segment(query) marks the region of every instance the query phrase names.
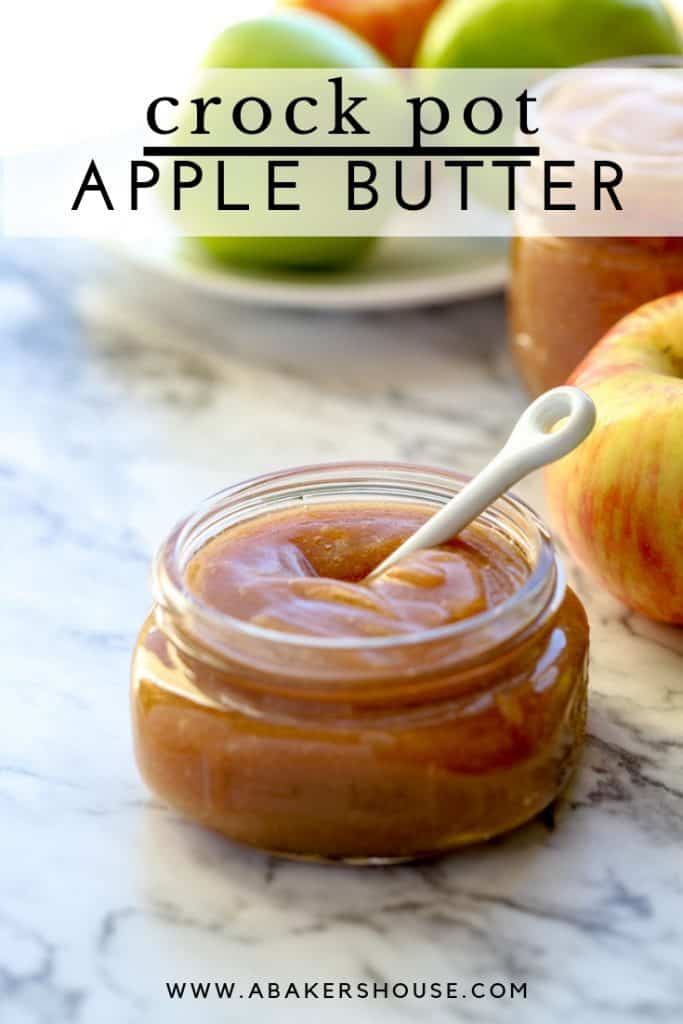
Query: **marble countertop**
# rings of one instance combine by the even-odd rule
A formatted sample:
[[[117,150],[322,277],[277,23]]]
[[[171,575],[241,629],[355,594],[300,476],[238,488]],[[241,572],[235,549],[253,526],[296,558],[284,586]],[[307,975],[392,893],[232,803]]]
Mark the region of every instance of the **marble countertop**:
[[[151,797],[137,776],[131,749],[127,696],[129,651],[149,603],[148,570],[151,554],[172,523],[204,496],[244,476],[301,462],[350,458],[400,458],[476,470],[499,444],[524,402],[504,351],[504,306],[499,298],[411,313],[338,316],[258,310],[222,304],[135,274],[85,247],[22,241],[0,249],[0,294],[3,562],[1,597],[4,659],[0,763],[0,1019],[7,1024],[154,1024],[181,1022],[357,1020],[374,1024],[425,1021],[616,1024],[683,1020],[683,632],[657,627],[627,612],[569,566],[571,580],[587,604],[593,632],[589,736],[578,775],[554,813],[496,842],[423,866],[365,870],[295,865],[242,850],[188,823]],[[253,981],[458,982],[458,999],[274,1000],[169,999],[165,982],[235,981],[245,992]],[[473,998],[472,984],[527,982],[527,998]],[[537,481],[520,491],[543,510]]]

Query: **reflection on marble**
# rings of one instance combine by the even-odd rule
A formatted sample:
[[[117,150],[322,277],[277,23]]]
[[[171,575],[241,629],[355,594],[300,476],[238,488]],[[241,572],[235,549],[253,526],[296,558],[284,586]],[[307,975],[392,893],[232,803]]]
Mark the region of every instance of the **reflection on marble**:
[[[0,329],[3,358],[0,453],[5,541],[1,606],[5,649],[0,777],[2,832],[0,915],[0,1020],[9,1024],[155,1024],[168,1021],[217,1022],[356,1020],[373,1024],[416,1021],[614,1022],[683,1020],[683,876],[683,634],[633,617],[570,567],[571,579],[588,605],[593,631],[590,737],[577,778],[555,811],[511,836],[430,865],[362,871],[278,862],[240,849],[179,819],[145,792],[133,765],[128,723],[127,678],[130,646],[147,607],[149,556],[172,523],[199,499],[234,479],[297,462],[361,457],[410,459],[476,470],[500,442],[523,403],[503,349],[503,311],[500,299],[412,313],[342,316],[257,310],[225,305],[133,274],[89,249],[27,242],[0,251]],[[235,981],[245,993],[252,981],[458,981],[460,999],[288,1000],[168,1000],[165,981]],[[470,988],[474,982],[527,982],[527,999],[475,999]],[[541,505],[537,480],[521,491]]]

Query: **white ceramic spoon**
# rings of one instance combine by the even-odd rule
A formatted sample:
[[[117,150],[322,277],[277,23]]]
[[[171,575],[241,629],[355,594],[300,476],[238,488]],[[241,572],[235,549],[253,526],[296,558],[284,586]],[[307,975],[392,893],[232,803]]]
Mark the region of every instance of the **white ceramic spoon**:
[[[524,411],[504,446],[485,468],[395,551],[370,573],[366,580],[373,579],[405,556],[415,551],[438,546],[451,539],[460,532],[506,491],[531,472],[568,454],[586,438],[595,425],[596,411],[592,398],[578,388],[563,385],[542,394]],[[557,430],[552,428],[564,419]]]

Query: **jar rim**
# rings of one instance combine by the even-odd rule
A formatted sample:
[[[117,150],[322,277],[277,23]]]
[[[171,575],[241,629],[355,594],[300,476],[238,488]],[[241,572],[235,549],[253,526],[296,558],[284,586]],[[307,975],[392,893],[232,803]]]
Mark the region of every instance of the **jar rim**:
[[[446,500],[469,480],[468,476],[447,469],[400,462],[368,461],[346,461],[305,465],[263,474],[224,488],[208,498],[192,513],[178,523],[158,552],[154,565],[154,589],[157,603],[172,613],[189,616],[194,624],[215,633],[228,629],[238,636],[276,645],[284,650],[303,649],[326,651],[384,651],[465,637],[499,624],[522,606],[530,609],[530,622],[549,606],[559,607],[565,591],[565,580],[548,530],[534,511],[516,495],[505,494],[484,515],[493,510],[518,519],[530,533],[531,540],[536,543],[538,554],[526,580],[504,601],[490,609],[454,623],[413,632],[366,638],[357,636],[321,637],[276,630],[251,623],[215,609],[192,592],[185,582],[186,548],[193,535],[199,532],[205,519],[243,498],[254,515],[262,514],[273,507],[272,495],[284,495],[296,485],[308,493],[325,482],[340,487],[363,478],[375,488],[374,497],[392,498],[391,490],[381,494],[379,487],[415,485],[434,488],[439,485]],[[210,537],[206,537],[191,553],[196,553]],[[520,631],[515,629],[506,639]]]

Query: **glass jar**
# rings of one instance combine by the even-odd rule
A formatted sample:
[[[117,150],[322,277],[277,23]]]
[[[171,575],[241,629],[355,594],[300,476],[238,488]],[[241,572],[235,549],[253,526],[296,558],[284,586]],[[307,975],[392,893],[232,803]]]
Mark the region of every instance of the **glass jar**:
[[[512,242],[512,273],[509,302],[511,345],[518,369],[530,393],[535,395],[565,382],[586,354],[618,320],[646,302],[683,288],[683,238],[615,238],[530,236],[519,235]]]
[[[602,118],[607,133],[614,120],[609,105],[613,100],[608,76],[615,76],[615,91],[620,87],[616,77],[641,73],[666,74],[679,84],[683,75],[683,58],[661,57],[605,62],[579,69],[584,89],[593,80],[596,98],[590,105],[562,103],[563,89],[575,86],[577,72],[555,74],[539,87],[538,97],[551,110],[543,130],[544,157],[599,156],[618,161],[623,170],[623,187],[629,195],[629,237],[601,237],[600,225],[610,223],[573,212],[565,214],[573,237],[562,236],[556,213],[552,225],[534,203],[541,191],[522,193],[516,216],[516,237],[513,241],[509,298],[510,344],[521,375],[532,395],[564,383],[586,354],[620,318],[647,302],[683,288],[683,245],[680,196],[683,185],[683,154],[679,120],[658,123],[646,109],[642,113],[643,124],[632,124],[625,134],[633,149],[621,153],[616,143],[628,144],[615,126],[616,139],[606,139],[603,152],[596,142],[570,141],[569,133],[589,132],[586,118]],[[552,124],[552,103],[559,99],[560,117],[572,117],[561,127]]]
[[[263,476],[220,492],[174,530],[157,555],[153,573],[155,604],[140,633],[132,663],[132,711],[136,753],[142,776],[160,797],[195,820],[236,840],[285,857],[382,864],[430,856],[507,831],[534,816],[558,795],[574,767],[585,727],[588,627],[582,605],[568,588],[548,532],[532,511],[512,496],[498,500],[479,520],[502,547],[513,544],[529,565],[529,577],[505,602],[466,620],[418,633],[376,637],[316,637],[265,629],[226,615],[202,603],[185,585],[187,563],[211,537],[249,518],[317,502],[377,501],[384,507],[419,504],[434,511],[457,492],[468,479],[452,472],[403,464],[357,463],[314,466]]]

